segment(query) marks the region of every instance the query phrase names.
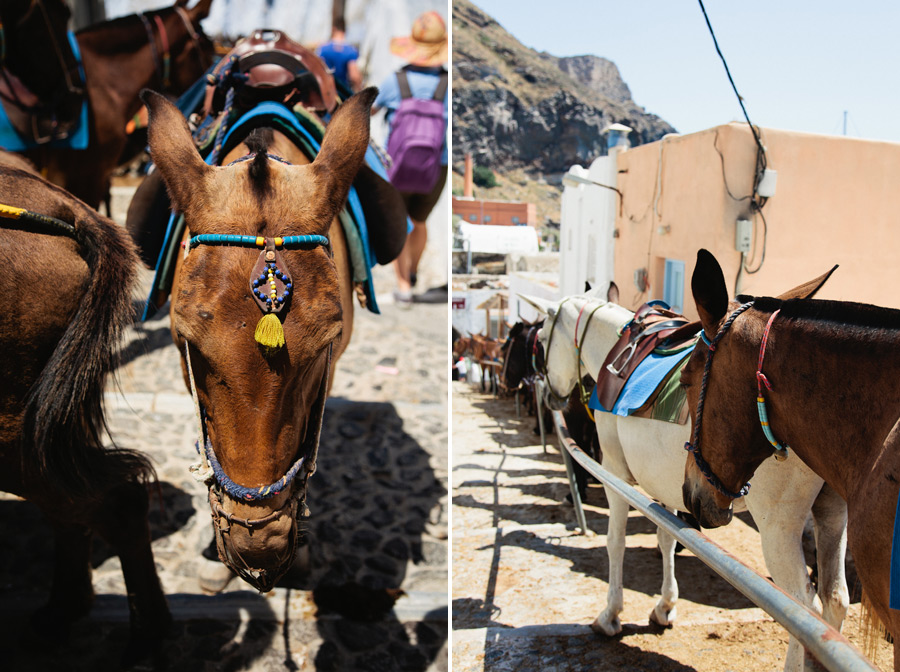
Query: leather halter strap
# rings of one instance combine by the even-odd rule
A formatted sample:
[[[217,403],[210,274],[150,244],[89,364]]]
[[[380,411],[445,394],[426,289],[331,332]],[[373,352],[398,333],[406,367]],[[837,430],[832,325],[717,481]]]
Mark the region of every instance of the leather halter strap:
[[[175,6],[175,11],[182,20],[186,28],[188,34],[192,39],[195,44],[199,47],[200,36],[196,31],[185,9],[180,6]]]
[[[745,484],[737,491],[732,491],[725,486],[712,470],[711,466],[702,456],[700,446],[700,437],[705,399],[713,356],[719,342],[739,315],[753,306],[755,302],[751,301],[738,307],[721,326],[714,338],[710,341],[702,329],[701,336],[708,349],[695,417],[694,428],[691,441],[685,444],[685,449],[692,454],[698,468],[710,484],[719,492],[732,499],[736,499],[745,495],[749,492],[750,486],[749,482]]]
[[[155,34],[152,25],[146,15],[142,12],[137,14],[142,23],[146,33],[156,74],[162,79],[160,74],[161,70],[161,64],[159,52],[157,48]]]
[[[204,60],[202,46],[200,40],[200,35],[194,27],[186,10],[180,6],[175,6],[174,9],[176,13],[182,21],[185,26],[188,35],[191,39],[195,46],[197,51],[197,58],[202,70],[207,68],[202,60]]]

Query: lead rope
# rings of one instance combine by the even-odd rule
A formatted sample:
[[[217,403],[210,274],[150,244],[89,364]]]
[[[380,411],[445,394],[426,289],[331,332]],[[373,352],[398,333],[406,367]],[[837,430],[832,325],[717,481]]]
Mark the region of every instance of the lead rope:
[[[691,441],[685,443],[685,449],[693,455],[696,465],[707,480],[717,491],[734,500],[749,493],[750,482],[745,483],[738,491],[730,491],[715,474],[707,461],[702,457],[700,449],[700,435],[707,388],[713,357],[719,342],[739,315],[753,306],[754,302],[750,301],[738,307],[722,325],[711,341],[706,337],[705,330],[701,329],[701,338],[708,348],[707,356],[702,377],[700,391],[695,414],[693,431]]]
[[[192,369],[190,352],[189,347],[189,341],[185,338],[185,356],[189,378],[192,399],[193,399],[198,430],[198,436],[197,449],[200,454],[201,460],[189,466],[189,471],[196,481],[204,484],[210,487],[215,481],[215,477],[214,472],[209,462],[206,451],[202,449],[205,444],[202,416],[199,399],[197,394],[195,381]]]

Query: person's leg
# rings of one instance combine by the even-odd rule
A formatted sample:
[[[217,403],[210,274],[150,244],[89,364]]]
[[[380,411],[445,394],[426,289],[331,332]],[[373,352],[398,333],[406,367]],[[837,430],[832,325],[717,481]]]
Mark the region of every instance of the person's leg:
[[[418,265],[427,243],[427,230],[425,221],[418,221],[411,218],[413,223],[413,229],[409,234],[403,251],[409,253],[408,260],[409,267],[408,272],[410,276],[417,273]]]
[[[411,277],[417,273],[418,265],[426,246],[427,240],[426,220],[439,199],[447,179],[447,166],[442,166],[437,182],[428,194],[401,192],[410,220],[414,225],[408,235],[401,253],[394,262],[394,267],[397,280],[397,290],[395,294],[395,299],[403,301],[412,301],[412,286]]]
[[[397,258],[392,262],[396,277],[397,283],[397,296],[411,296],[410,265],[410,249],[409,236]]]

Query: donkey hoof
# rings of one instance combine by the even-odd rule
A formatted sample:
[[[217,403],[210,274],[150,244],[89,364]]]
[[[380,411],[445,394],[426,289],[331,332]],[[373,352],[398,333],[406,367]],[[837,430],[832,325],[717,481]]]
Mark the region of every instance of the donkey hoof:
[[[676,608],[674,607],[668,610],[658,605],[657,605],[651,613],[649,617],[651,621],[665,628],[671,628],[676,617]]]
[[[198,582],[201,589],[208,594],[217,594],[223,591],[236,575],[231,569],[219,561],[208,560],[204,559],[200,570],[198,574]]]
[[[620,620],[617,616],[610,619],[605,617],[605,620],[601,614],[591,625],[591,629],[595,632],[610,637],[618,635],[622,630],[622,626]]]

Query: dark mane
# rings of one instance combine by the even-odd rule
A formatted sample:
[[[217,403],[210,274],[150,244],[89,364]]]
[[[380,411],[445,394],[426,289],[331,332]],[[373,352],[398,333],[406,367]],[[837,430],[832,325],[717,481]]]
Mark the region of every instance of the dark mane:
[[[249,167],[249,173],[251,180],[251,186],[258,197],[264,196],[270,189],[270,175],[269,162],[267,154],[269,148],[274,141],[274,135],[271,128],[260,127],[253,130],[244,141],[250,153],[256,154]]]
[[[771,297],[761,297],[739,296],[737,300],[743,303],[753,299],[755,308],[764,312],[773,312],[780,309],[783,317],[811,320],[821,322],[831,322],[856,327],[900,330],[900,310],[853,302],[812,299],[797,299],[783,300]]]

